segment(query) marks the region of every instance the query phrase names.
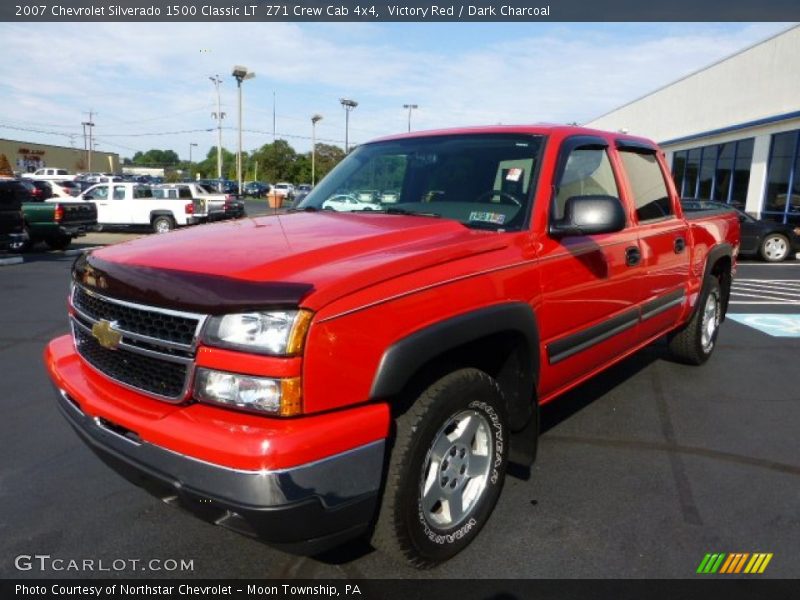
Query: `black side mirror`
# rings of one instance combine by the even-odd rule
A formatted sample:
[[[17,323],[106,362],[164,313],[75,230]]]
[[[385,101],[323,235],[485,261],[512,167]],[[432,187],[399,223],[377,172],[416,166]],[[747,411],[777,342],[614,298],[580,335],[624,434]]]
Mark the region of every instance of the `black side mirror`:
[[[626,222],[626,216],[620,199],[612,196],[600,195],[593,195],[589,196],[575,196],[568,198],[565,205],[563,218],[552,223],[550,227],[550,236],[557,238],[571,236],[578,236],[616,232],[624,229]]]

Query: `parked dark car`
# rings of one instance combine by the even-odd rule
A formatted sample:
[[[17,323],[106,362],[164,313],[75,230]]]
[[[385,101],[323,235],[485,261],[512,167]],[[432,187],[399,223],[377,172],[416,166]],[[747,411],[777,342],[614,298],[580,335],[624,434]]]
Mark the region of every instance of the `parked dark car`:
[[[736,212],[740,221],[741,233],[740,254],[746,256],[757,256],[768,262],[778,262],[793,258],[800,250],[800,227],[768,220],[758,220],[745,212],[724,203],[689,198],[681,200],[684,211],[689,212],[717,210],[732,210]]]
[[[256,181],[252,181],[254,182],[249,182],[243,185],[243,189],[244,195],[257,198],[264,197],[270,192],[271,185]]]
[[[238,183],[227,179],[203,179],[196,182],[201,185],[203,185],[206,189],[215,192],[234,195],[238,195],[237,191]]]
[[[294,199],[293,206],[297,205],[301,201],[310,193],[313,188],[310,184],[300,184],[296,186],[294,193]]]
[[[27,190],[30,196],[30,201],[42,201],[46,200],[52,196],[52,190],[48,182],[40,180],[24,179],[20,180],[20,182]]]
[[[21,204],[31,198],[28,190],[18,180],[7,178],[9,179],[0,179],[0,251],[16,251],[22,249],[28,241],[28,236],[24,230],[24,223]]]

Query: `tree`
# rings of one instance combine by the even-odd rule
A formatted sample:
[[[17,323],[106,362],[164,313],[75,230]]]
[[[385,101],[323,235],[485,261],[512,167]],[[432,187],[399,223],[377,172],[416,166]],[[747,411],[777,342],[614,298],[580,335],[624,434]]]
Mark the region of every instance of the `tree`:
[[[144,153],[140,151],[136,152],[132,158],[132,163],[139,166],[165,167],[177,165],[180,161],[177,153],[172,150],[151,149]]]
[[[195,164],[193,168],[193,172],[199,172],[202,178],[217,179],[217,146],[212,146],[209,150],[204,160]],[[235,154],[224,148],[222,150],[222,177],[235,178],[236,166]]]
[[[276,140],[275,142],[264,145],[253,153],[253,158],[252,165],[249,165],[248,171],[254,171],[257,162],[259,179],[274,182],[288,180],[292,180],[294,175],[295,163],[297,156],[296,152],[286,140]]]
[[[315,172],[317,181],[319,181],[340,162],[344,159],[345,154],[342,148],[332,145],[320,143],[316,145]]]

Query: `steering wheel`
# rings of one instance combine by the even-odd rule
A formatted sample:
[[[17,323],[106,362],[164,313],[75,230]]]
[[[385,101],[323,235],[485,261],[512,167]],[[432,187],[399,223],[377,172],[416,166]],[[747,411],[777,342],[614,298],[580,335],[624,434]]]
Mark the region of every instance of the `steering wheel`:
[[[510,200],[505,204],[513,204],[519,207],[523,206],[514,194],[505,191],[492,189],[479,195],[475,201],[479,203],[484,201],[489,198],[496,196],[498,196],[502,199]]]

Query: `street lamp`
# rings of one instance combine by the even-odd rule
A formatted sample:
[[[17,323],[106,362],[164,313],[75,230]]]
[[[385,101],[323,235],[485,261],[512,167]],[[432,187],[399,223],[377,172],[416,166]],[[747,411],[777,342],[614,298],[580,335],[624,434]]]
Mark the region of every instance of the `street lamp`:
[[[312,179],[311,183],[312,187],[315,185],[315,164],[316,142],[316,134],[315,136],[316,125],[319,121],[323,119],[322,115],[318,114],[314,114],[311,118],[312,128]]]
[[[340,102],[344,109],[346,113],[345,150],[346,155],[349,151],[349,115],[352,110],[358,106],[357,102],[351,99],[344,98],[340,98]]]
[[[241,196],[242,190],[242,81],[255,77],[255,73],[240,65],[235,65],[232,74],[237,81],[238,93],[238,139],[237,168],[238,192]]]
[[[193,147],[197,147],[199,145],[196,143],[191,143],[190,141],[189,146],[189,173],[191,177],[191,170],[193,161],[192,160],[192,149]]]
[[[412,131],[411,130],[411,118],[412,110],[417,109],[419,108],[417,104],[405,104],[404,103],[403,108],[408,110],[408,132]]]

